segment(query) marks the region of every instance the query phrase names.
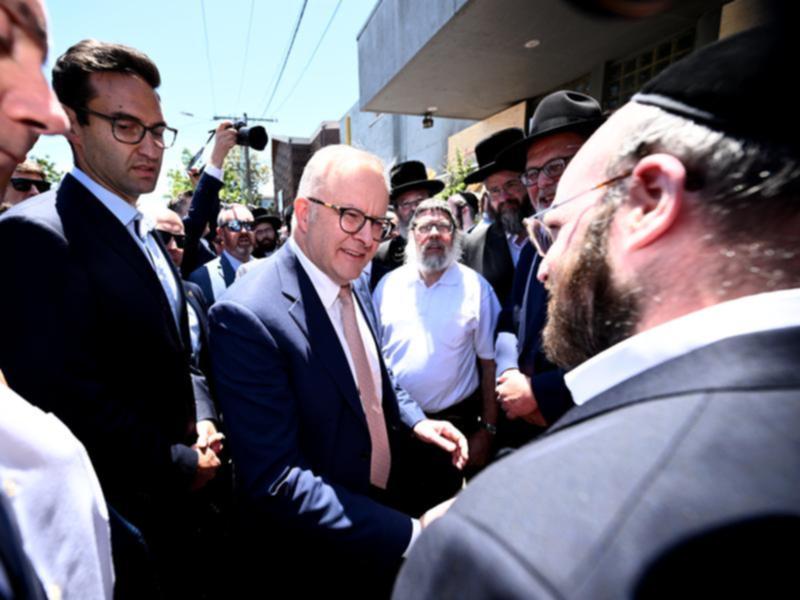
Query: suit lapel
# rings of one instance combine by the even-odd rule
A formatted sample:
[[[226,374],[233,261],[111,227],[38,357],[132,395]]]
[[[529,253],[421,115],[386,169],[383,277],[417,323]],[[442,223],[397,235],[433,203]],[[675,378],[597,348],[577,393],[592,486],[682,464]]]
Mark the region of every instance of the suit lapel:
[[[308,341],[312,352],[319,360],[342,393],[349,405],[366,425],[366,421],[357,388],[352,376],[348,362],[338,336],[314,287],[291,248],[287,246],[281,252],[278,266],[282,292],[291,302],[288,312]]]
[[[101,202],[73,177],[67,175],[62,182],[56,197],[56,208],[63,222],[65,234],[75,246],[83,248],[89,255],[89,260],[102,260],[108,253],[95,247],[97,243],[101,243],[116,255],[120,257],[137,277],[137,281],[159,302],[174,343],[182,345],[182,339],[175,322],[169,302],[153,267],[125,227]],[[140,288],[132,281],[129,286],[132,290]],[[126,276],[120,272],[121,278]]]
[[[236,274],[232,266],[224,253],[220,258],[220,262],[222,269],[222,274],[225,284],[226,288],[231,286],[234,281],[236,276]]]
[[[746,390],[800,388],[800,370],[796,369],[800,361],[800,326],[733,337],[697,349],[656,366],[619,384],[569,411],[548,430],[548,434],[605,413],[636,403],[681,395],[708,392],[724,389],[730,390],[737,389]]]

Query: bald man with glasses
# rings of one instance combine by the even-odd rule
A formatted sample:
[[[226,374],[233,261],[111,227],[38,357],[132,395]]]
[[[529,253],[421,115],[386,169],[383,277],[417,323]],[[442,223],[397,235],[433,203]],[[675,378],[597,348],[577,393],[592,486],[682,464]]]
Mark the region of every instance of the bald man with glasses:
[[[240,279],[210,311],[212,365],[218,395],[225,418],[243,504],[240,522],[242,581],[262,576],[264,568],[290,582],[297,596],[317,591],[345,591],[354,597],[387,596],[400,561],[417,534],[434,516],[425,510],[443,498],[426,498],[418,488],[421,465],[409,464],[410,445],[422,441],[441,447],[459,469],[467,462],[466,438],[448,422],[427,419],[420,407],[396,388],[380,354],[379,329],[365,281],[360,275],[392,228],[385,216],[389,196],[383,165],[376,156],[345,146],[329,146],[316,153],[305,168],[294,204],[292,237],[277,252]]]

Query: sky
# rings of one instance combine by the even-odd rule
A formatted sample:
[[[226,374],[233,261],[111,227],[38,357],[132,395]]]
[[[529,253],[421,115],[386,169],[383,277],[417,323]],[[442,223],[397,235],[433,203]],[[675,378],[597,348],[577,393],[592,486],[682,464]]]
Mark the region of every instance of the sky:
[[[267,105],[304,0],[117,0],[46,0],[49,18],[50,53],[44,69],[49,81],[53,62],[75,42],[88,38],[125,44],[146,52],[160,69],[162,84],[159,90],[166,122],[179,130],[176,144],[166,152],[158,186],[148,200],[160,199],[168,189],[166,172],[180,166],[181,149],[199,150],[216,124],[214,115],[240,115],[246,112],[249,117],[278,118],[276,123],[262,123],[270,134],[309,138],[323,120],[339,120],[358,98],[357,36],[379,0],[326,0],[308,0],[289,60],[267,113]],[[71,169],[72,159],[67,141],[60,137],[42,137],[30,153],[38,157],[49,156],[63,172]],[[258,157],[269,165],[270,144]],[[336,13],[324,38],[320,37],[336,9]],[[308,61],[322,38],[312,63]]]

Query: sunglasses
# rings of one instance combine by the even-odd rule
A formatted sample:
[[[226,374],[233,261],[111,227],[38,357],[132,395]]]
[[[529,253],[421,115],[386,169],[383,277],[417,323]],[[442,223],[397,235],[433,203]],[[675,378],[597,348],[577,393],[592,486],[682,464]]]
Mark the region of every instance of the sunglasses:
[[[169,246],[171,240],[175,240],[176,246],[181,249],[183,249],[185,244],[185,235],[181,234],[174,234],[170,232],[158,229],[155,230],[165,247]]]
[[[254,230],[255,223],[251,221],[242,221],[234,219],[223,224],[222,226],[234,232],[248,231],[247,232]]]
[[[10,182],[12,186],[16,191],[23,192],[29,192],[34,185],[39,193],[43,193],[49,190],[51,186],[49,182],[37,179],[21,178],[12,178]]]

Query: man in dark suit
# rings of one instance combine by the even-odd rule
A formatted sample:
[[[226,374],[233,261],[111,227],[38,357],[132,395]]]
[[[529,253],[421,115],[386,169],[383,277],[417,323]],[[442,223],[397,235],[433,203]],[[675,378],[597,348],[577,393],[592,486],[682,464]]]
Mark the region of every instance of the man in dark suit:
[[[253,230],[255,225],[254,219],[251,213],[246,207],[239,205],[232,205],[219,212],[217,232],[222,244],[222,251],[221,255],[198,268],[189,276],[188,280],[198,285],[209,303],[213,304],[235,280],[238,268],[251,260],[255,241]]]
[[[512,301],[501,316],[498,332],[498,375],[497,398],[508,420],[502,420],[501,441],[506,446],[519,447],[561,417],[573,404],[563,379],[563,372],[547,359],[543,352],[541,334],[545,324],[548,296],[543,284],[536,277],[541,258],[529,243],[523,250],[516,270],[512,290]],[[498,157],[498,163],[514,165],[525,160],[525,170],[520,178],[537,210],[543,210],[552,204],[558,182],[565,168],[591,133],[599,127],[603,120],[599,103],[589,96],[574,91],[557,91],[542,99],[530,121],[527,137],[504,149]]]
[[[419,467],[404,460],[415,437],[451,452],[453,463],[461,469],[466,461],[466,440],[450,423],[426,419],[417,404],[396,389],[380,355],[376,322],[367,287],[359,276],[391,228],[384,217],[389,197],[381,161],[371,154],[345,146],[329,146],[315,153],[304,170],[295,204],[291,239],[274,255],[261,263],[235,284],[210,310],[212,366],[244,503],[243,566],[249,580],[268,568],[288,581],[300,596],[314,589],[347,591],[353,597],[386,595],[403,554],[432,515],[423,512],[432,504],[414,490]],[[254,545],[264,550],[254,554]]]
[[[702,48],[653,79],[590,138],[566,168],[552,207],[539,216],[538,248],[545,255],[538,275],[552,293],[544,337],[547,354],[562,367],[575,368],[566,376],[576,404],[545,436],[487,470],[415,545],[398,581],[395,598],[567,598],[775,596],[794,586],[795,570],[787,551],[800,529],[800,374],[800,263],[797,259],[797,232],[800,228],[800,131],[791,117],[797,102],[781,88],[781,57],[797,54],[796,42],[771,29],[757,29]]]
[[[409,224],[416,208],[422,201],[433,196],[445,188],[444,182],[434,179],[429,179],[425,165],[421,162],[412,160],[395,165],[390,171],[390,201],[398,218],[398,235],[381,243],[371,264],[370,289],[374,290],[381,278],[389,272],[405,263],[405,248],[409,238]]]
[[[524,158],[516,156],[515,160],[501,166],[496,160],[501,151],[524,138],[523,130],[516,128],[509,128],[493,134],[477,144],[475,150],[479,168],[465,178],[465,183],[483,183],[488,193],[489,201],[487,209],[493,220],[492,224],[482,223],[475,227],[465,238],[462,262],[482,275],[492,286],[503,308],[509,305],[515,268],[523,248],[528,244],[522,219],[531,213],[531,204],[519,177],[525,166]]]
[[[71,121],[67,136],[75,157],[75,168],[63,179],[57,194],[50,192],[20,205],[0,220],[0,243],[5,256],[27,247],[26,259],[5,261],[3,279],[8,283],[0,300],[9,338],[16,341],[0,350],[0,363],[11,387],[38,406],[62,419],[86,446],[109,503],[144,534],[170,593],[184,588],[193,558],[186,548],[193,525],[182,520],[181,504],[191,489],[199,489],[213,477],[220,463],[212,453],[198,448],[187,319],[181,282],[163,247],[134,206],[140,194],[154,190],[165,148],[172,144],[176,132],[165,125],[155,88],[161,83],[158,70],[148,57],[133,48],[87,40],[73,45],[54,66],[54,88]]]

